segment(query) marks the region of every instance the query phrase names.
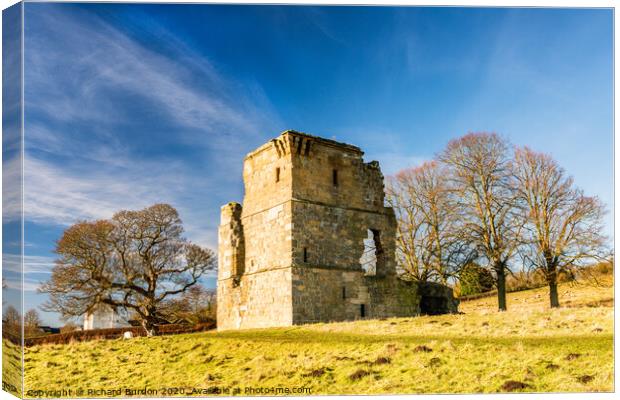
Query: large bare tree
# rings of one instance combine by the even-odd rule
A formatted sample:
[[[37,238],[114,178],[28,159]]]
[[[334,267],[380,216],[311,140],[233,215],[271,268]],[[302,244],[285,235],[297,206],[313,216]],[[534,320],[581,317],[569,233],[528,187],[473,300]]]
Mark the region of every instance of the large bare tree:
[[[157,334],[157,325],[166,321],[160,306],[169,298],[184,292],[196,283],[203,274],[216,266],[214,253],[189,242],[182,237],[183,229],[181,220],[176,210],[168,204],[157,204],[139,211],[120,211],[109,220],[77,223],[66,230],[56,246],[57,259],[50,280],[41,287],[40,291],[49,294],[50,298],[43,306],[44,310],[59,312],[65,318],[77,317],[91,311],[99,304],[106,304],[117,310],[121,309],[135,313],[140,319],[148,335]]]
[[[506,310],[506,275],[509,271],[509,263],[520,244],[520,232],[522,224],[514,193],[511,161],[508,143],[495,133],[470,133],[462,137],[451,141],[439,156],[439,160],[451,171],[447,176],[450,182],[452,193],[451,197],[457,209],[461,226],[460,235],[463,240],[471,244],[494,274],[498,292],[498,310]]]
[[[457,234],[458,217],[449,196],[450,192],[445,179],[445,170],[435,161],[429,161],[417,167],[403,170],[388,180],[386,200],[395,211],[397,219],[397,255],[399,264],[407,275],[418,281],[438,281],[445,284],[461,267],[471,260],[472,253],[470,247]]]
[[[532,251],[528,252],[528,259],[534,267],[544,272],[549,286],[550,307],[560,307],[557,286],[558,273],[601,258],[608,254],[605,249],[606,238],[602,233],[602,218],[605,209],[598,198],[585,196],[581,190],[575,187],[573,181],[551,156],[533,151],[526,147],[515,150],[515,176],[518,182],[516,189],[520,200],[524,203],[528,222],[527,231]]]

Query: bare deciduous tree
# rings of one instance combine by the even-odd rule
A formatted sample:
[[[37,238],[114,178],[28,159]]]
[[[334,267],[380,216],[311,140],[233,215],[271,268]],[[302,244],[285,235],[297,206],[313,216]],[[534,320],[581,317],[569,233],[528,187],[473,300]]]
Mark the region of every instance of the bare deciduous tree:
[[[3,311],[3,329],[8,333],[15,336],[21,336],[21,314],[14,306],[10,305]]]
[[[139,211],[121,211],[115,214],[112,219],[77,223],[66,230],[56,246],[56,252],[59,256],[49,281],[42,286],[40,291],[49,294],[50,298],[44,305],[43,310],[60,312],[63,317],[78,317],[92,310],[99,304],[106,304],[117,310],[130,311],[138,315],[148,335],[157,334],[156,325],[165,321],[165,317],[161,312],[161,305],[171,297],[182,293],[195,284],[204,273],[215,268],[215,257],[212,251],[191,243],[182,237],[183,227],[177,211],[169,205],[158,204]]]
[[[528,222],[527,231],[532,251],[527,258],[534,267],[544,271],[550,291],[550,307],[559,307],[557,284],[558,274],[564,270],[578,266],[583,261],[588,262],[605,256],[604,252],[606,239],[602,233],[602,218],[604,211],[602,203],[595,197],[586,197],[581,190],[574,187],[573,181],[551,156],[533,151],[526,147],[515,150],[515,174],[518,184],[516,188],[519,199],[524,203]]]
[[[462,137],[451,141],[438,158],[448,168],[453,200],[461,222],[460,236],[462,240],[474,246],[480,256],[485,259],[489,268],[494,272],[498,293],[498,310],[506,310],[506,275],[509,270],[509,262],[515,253],[520,243],[521,218],[516,206],[511,167],[511,159],[506,141],[494,133],[470,133]]]
[[[181,295],[168,301],[163,311],[169,319],[175,322],[181,322],[200,323],[215,319],[216,307],[215,301],[216,297],[215,291],[207,289],[201,285],[194,285]]]
[[[39,327],[42,323],[40,317],[38,313],[35,309],[29,309],[24,315],[24,328],[25,336],[28,337],[36,335],[41,332]]]
[[[397,254],[399,264],[409,276],[418,281],[437,281],[446,284],[449,277],[453,276],[461,267],[471,260],[471,249],[455,234],[458,221],[453,204],[449,199],[449,191],[445,177],[445,172],[437,162],[431,160],[418,167],[404,170],[388,180],[386,201],[395,211],[397,219]]]

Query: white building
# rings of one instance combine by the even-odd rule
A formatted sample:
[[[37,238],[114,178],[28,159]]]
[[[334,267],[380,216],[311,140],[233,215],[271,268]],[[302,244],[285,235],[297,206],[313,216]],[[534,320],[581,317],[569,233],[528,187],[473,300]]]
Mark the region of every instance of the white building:
[[[127,319],[118,313],[116,313],[109,305],[99,305],[91,312],[84,315],[83,331],[84,330],[115,328],[129,326]]]

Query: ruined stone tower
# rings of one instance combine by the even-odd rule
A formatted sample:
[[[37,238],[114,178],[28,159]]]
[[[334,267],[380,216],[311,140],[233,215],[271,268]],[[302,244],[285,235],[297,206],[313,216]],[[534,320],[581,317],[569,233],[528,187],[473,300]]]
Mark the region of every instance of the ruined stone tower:
[[[222,207],[219,234],[218,307],[218,328],[222,330],[282,326],[314,322],[415,315],[420,311],[414,287],[396,279],[395,238],[396,223],[393,210],[384,206],[383,177],[378,162],[363,163],[363,153],[358,147],[293,131],[285,131],[279,136],[247,155],[244,161],[243,174],[245,193],[243,204],[229,203]]]

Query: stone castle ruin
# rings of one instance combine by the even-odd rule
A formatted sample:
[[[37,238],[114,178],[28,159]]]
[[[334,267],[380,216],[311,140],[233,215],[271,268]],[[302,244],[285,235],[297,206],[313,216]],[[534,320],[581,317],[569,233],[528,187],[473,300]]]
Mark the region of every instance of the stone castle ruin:
[[[383,176],[377,161],[364,163],[359,147],[294,131],[287,131],[249,154],[244,159],[243,174],[245,193],[242,205],[232,202],[222,206],[219,233],[219,261],[217,295],[217,320],[219,330],[273,327],[307,323],[418,315],[425,304],[435,311],[455,311],[451,289],[436,285],[420,287],[397,277],[395,254],[396,220],[392,209],[384,206],[384,191]]]

